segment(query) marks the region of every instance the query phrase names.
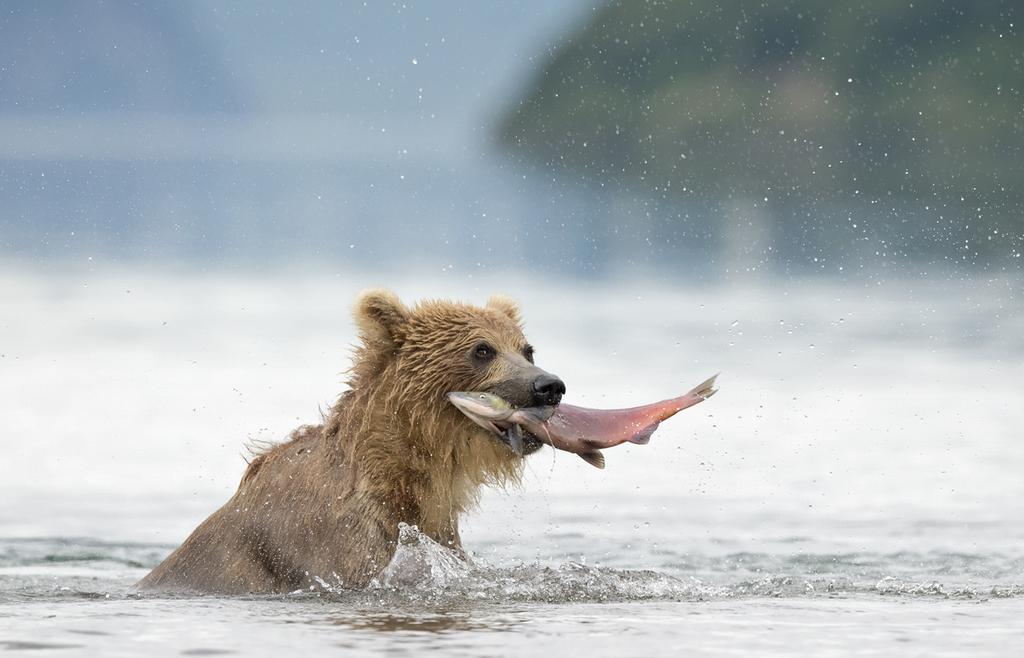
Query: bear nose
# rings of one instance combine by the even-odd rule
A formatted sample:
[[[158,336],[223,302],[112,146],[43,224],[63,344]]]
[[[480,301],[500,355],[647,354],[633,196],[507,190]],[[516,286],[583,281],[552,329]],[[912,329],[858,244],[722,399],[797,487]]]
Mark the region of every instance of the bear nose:
[[[541,405],[558,405],[562,397],[566,390],[564,382],[556,376],[546,373],[538,376],[533,382],[534,396],[535,403]]]

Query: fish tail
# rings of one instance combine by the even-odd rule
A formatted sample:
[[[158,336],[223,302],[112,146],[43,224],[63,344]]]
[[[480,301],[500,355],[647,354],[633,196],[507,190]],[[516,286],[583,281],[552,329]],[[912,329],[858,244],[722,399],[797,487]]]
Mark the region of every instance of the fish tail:
[[[715,388],[716,380],[720,373],[717,373],[692,389],[687,395],[695,395],[705,399],[709,398],[716,393],[718,389]]]

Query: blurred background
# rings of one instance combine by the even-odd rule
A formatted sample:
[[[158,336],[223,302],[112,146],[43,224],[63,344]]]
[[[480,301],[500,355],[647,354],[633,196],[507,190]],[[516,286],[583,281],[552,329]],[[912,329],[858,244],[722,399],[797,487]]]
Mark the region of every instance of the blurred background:
[[[342,390],[354,333],[347,309],[362,286],[391,286],[405,298],[448,297],[480,302],[499,290],[520,298],[539,363],[567,380],[569,402],[608,407],[638,404],[680,393],[720,370],[721,394],[667,424],[649,447],[611,450],[603,473],[564,453],[533,458],[523,490],[489,502],[469,521],[467,543],[520,558],[596,551],[623,566],[665,566],[664,547],[682,538],[679,550],[746,551],[801,534],[828,537],[806,550],[853,551],[870,546],[969,548],[982,530],[1006,542],[1003,523],[1020,517],[1024,497],[1021,390],[1024,339],[1021,274],[1024,225],[1024,48],[1017,2],[949,0],[822,2],[616,2],[532,0],[517,3],[0,1],[0,395],[1,400],[0,532],[8,536],[103,536],[173,545],[235,489],[248,440],[280,440],[297,424],[316,421]],[[581,547],[565,538],[582,527],[607,537]],[[865,524],[819,533],[822,521]],[[508,543],[509,528],[533,539]]]
[[[534,1],[506,5],[310,2],[291,8],[272,2],[55,1],[42,3],[0,1],[0,257],[50,266],[76,266],[107,262],[227,268],[256,266],[485,271],[504,269],[602,277],[637,268],[665,275],[810,272],[869,277],[881,271],[1019,270],[1022,245],[1022,45],[1015,2],[995,0],[747,3]]]

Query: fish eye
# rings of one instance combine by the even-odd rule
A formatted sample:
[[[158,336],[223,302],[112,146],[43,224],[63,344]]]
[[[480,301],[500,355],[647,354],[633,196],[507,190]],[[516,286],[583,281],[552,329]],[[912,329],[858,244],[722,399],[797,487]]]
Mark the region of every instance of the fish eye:
[[[522,351],[524,358],[531,363],[535,362],[534,361],[534,349],[532,345],[526,345]]]
[[[495,349],[487,343],[479,343],[473,350],[473,357],[477,360],[483,362],[489,361],[496,357],[497,353]]]

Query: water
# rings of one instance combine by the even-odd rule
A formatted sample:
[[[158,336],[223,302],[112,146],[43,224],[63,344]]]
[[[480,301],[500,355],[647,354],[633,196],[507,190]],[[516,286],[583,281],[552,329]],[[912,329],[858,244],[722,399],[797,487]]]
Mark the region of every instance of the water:
[[[47,273],[16,263],[0,270],[0,399],[7,401],[0,422],[6,456],[0,463],[0,648],[37,655],[260,655],[322,651],[520,655],[546,651],[629,654],[1012,654],[1024,638],[1024,447],[1020,444],[1024,320],[1019,281],[997,278],[838,282],[772,281],[739,284],[629,280],[581,288],[562,282],[496,275],[381,276],[326,273],[208,274],[102,268]],[[608,469],[600,472],[572,455],[544,450],[531,459],[520,489],[488,492],[462,528],[471,566],[408,529],[396,559],[371,590],[353,593],[323,587],[276,597],[140,597],[130,587],[231,493],[241,475],[244,443],[281,437],[296,424],[313,421],[340,390],[353,330],[346,311],[359,287],[390,284],[407,300],[431,294],[480,302],[499,289],[520,299],[539,364],[566,379],[569,401],[594,406],[628,405],[680,392],[721,369],[720,394],[662,425],[649,444],[607,450]]]

